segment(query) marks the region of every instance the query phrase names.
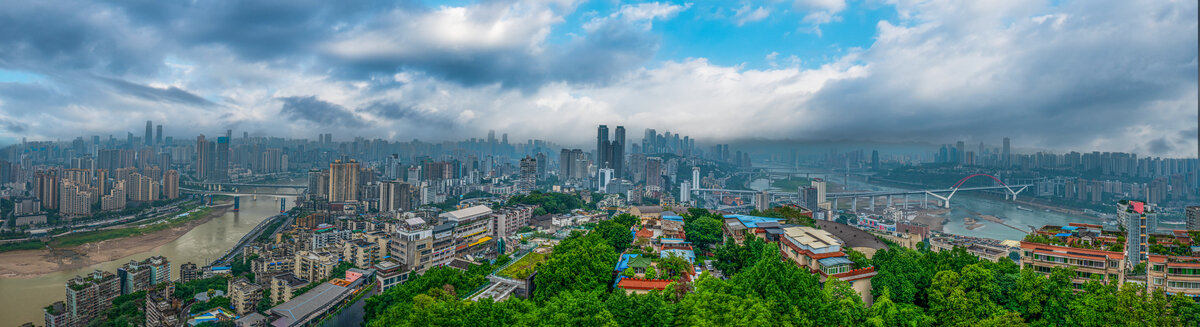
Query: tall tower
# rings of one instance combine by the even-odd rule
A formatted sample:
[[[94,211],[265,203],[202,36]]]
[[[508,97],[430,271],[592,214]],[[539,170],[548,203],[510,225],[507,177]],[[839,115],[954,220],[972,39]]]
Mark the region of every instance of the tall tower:
[[[157,145],[163,145],[162,126],[161,124],[156,126],[156,133],[154,143]]]
[[[359,169],[359,163],[353,160],[349,160],[345,162],[338,160],[330,164],[329,177],[329,187],[328,198],[329,202],[343,202],[357,200],[357,192]]]
[[[144,140],[144,144],[148,146],[153,145],[153,125],[151,121],[147,119],[146,123]]]
[[[692,170],[692,189],[699,189],[700,187],[700,168],[698,167],[693,167]]]
[[[607,125],[599,125],[597,135],[597,142],[595,163],[598,168],[607,168],[609,167],[608,163],[609,161],[606,155],[609,149],[609,131]]]
[[[610,166],[614,171],[614,178],[624,178],[625,176],[624,166],[625,136],[625,128],[622,126],[616,126],[614,133],[614,137],[612,141],[609,162],[610,160]]]
[[[1007,168],[1011,166],[1010,140],[1009,138],[1005,137],[1003,140],[1002,158],[1001,159],[1003,166]]]
[[[197,138],[196,153],[197,162],[195,167],[197,179],[203,181],[208,180],[212,169],[212,165],[214,161],[212,157],[213,147],[211,142],[206,140],[204,135],[199,135]]]
[[[222,137],[218,137],[216,147],[214,171],[213,177],[219,181],[224,181],[228,180],[229,160],[229,153],[230,155],[229,143],[230,139],[227,135]]]

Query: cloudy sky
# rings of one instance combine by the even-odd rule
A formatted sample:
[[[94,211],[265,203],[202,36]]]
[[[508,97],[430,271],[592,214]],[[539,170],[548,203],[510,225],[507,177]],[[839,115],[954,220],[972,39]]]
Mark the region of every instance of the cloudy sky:
[[[1197,111],[1197,0],[974,1],[844,0],[641,2],[548,0],[441,1],[277,0],[263,1],[59,0],[0,2],[0,140],[69,139],[76,136],[139,133],[148,119],[165,125],[166,134],[185,138],[232,128],[238,133],[308,137],[324,132],[396,139],[444,140],[486,135],[488,129],[509,133],[512,139],[539,138],[582,145],[594,136],[595,124],[626,125],[635,141],[646,126],[715,141],[747,139],[836,139],[946,143],[959,139],[994,144],[1007,135],[1019,146],[1058,149],[1132,151],[1148,155],[1195,156]]]

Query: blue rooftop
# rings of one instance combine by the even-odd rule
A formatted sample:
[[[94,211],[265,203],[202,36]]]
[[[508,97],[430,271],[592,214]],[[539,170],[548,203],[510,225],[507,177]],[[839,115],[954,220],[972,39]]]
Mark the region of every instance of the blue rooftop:
[[[1058,233],[1054,235],[1058,237],[1064,237],[1073,235],[1070,233]]]
[[[753,216],[743,215],[733,214],[735,215],[725,215],[724,218],[736,218],[744,225],[748,228],[758,228],[758,223],[769,222],[779,222],[785,220],[783,219],[773,218]]]
[[[662,216],[662,219],[677,221],[681,222],[683,221],[683,217],[674,215],[666,215]]]
[[[1063,230],[1067,230],[1072,231],[1076,230],[1079,228],[1076,226],[1068,226],[1066,227],[1062,227]]]
[[[691,263],[695,263],[695,256],[694,251],[690,250],[676,249],[667,249],[660,251],[660,258],[667,258],[672,255],[676,256],[681,257],[687,260]]]

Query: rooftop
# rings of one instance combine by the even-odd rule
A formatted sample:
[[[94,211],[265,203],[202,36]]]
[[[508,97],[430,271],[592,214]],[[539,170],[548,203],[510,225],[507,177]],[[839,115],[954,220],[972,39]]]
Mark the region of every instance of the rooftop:
[[[331,304],[341,300],[350,295],[352,289],[347,287],[339,286],[328,283],[322,283],[309,291],[291,300],[270,309],[271,313],[278,314],[282,317],[272,324],[276,326],[290,326],[297,325],[305,321],[306,317],[316,312],[321,311]]]
[[[735,214],[733,215],[725,215],[724,218],[732,218],[736,219],[743,225],[748,228],[759,228],[758,224],[765,222],[777,222],[783,221],[783,219],[775,218],[752,216]]]
[[[828,232],[811,227],[801,226],[785,227],[783,229],[786,235],[801,244],[814,248],[823,248],[831,246],[839,246],[843,243],[838,239]]]
[[[469,220],[491,214],[492,210],[486,206],[479,205],[445,213],[440,216],[445,218],[450,221],[456,221],[454,222]]]

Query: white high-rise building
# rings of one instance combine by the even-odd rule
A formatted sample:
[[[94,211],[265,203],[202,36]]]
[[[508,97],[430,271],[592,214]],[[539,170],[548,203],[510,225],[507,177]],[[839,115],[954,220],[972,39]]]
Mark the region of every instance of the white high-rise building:
[[[700,187],[700,168],[698,167],[693,167],[692,172],[692,183],[691,188],[694,189],[699,189]]]

